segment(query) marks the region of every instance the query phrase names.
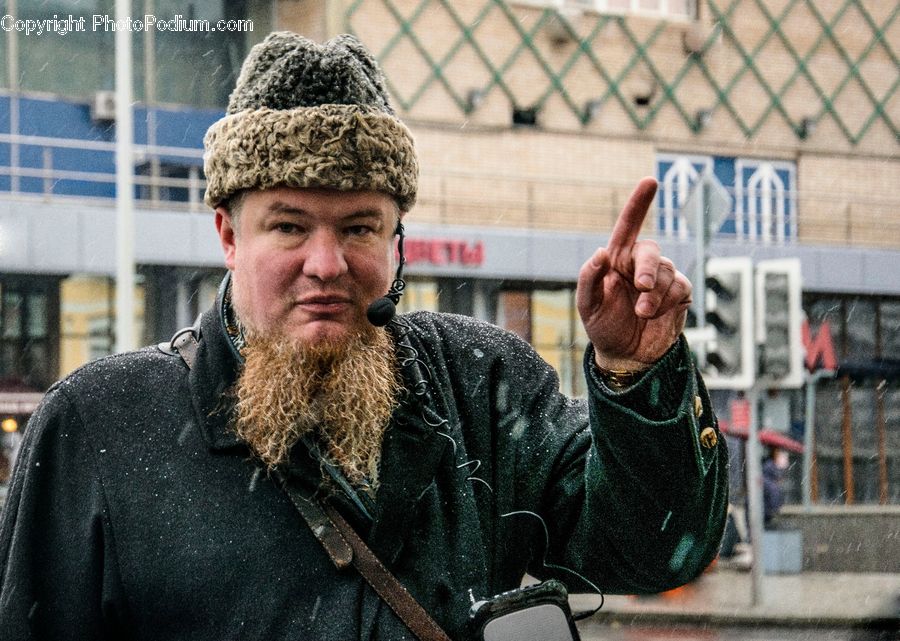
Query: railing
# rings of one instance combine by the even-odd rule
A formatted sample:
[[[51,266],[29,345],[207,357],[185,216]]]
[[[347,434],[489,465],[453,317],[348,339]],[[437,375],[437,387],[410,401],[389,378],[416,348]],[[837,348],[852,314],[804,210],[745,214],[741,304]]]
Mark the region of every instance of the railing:
[[[443,224],[459,224],[605,233],[609,231],[633,186],[629,181],[613,178],[591,179],[567,176],[523,176],[474,171],[443,171],[422,173],[415,220]],[[720,220],[715,237],[761,245],[794,243],[900,247],[900,199],[854,195],[839,191],[786,190],[780,197],[788,204],[784,209],[749,207],[750,201],[766,202],[765,191],[727,189],[733,208]],[[110,202],[115,196],[114,142],[4,134],[0,133],[0,193],[37,198],[47,202],[72,200]],[[203,198],[206,182],[201,170],[203,149],[136,144],[134,148],[136,198],[141,207],[198,212],[207,211]],[[658,237],[684,240],[693,234],[686,227],[691,212],[682,211],[683,196],[663,185],[657,198],[653,231]],[[80,156],[71,153],[103,154],[92,163],[109,169],[73,169]],[[4,162],[3,147],[9,145],[8,162]]]
[[[6,191],[12,194],[38,196],[48,202],[72,197],[89,200],[114,198],[116,178],[114,167],[115,142],[4,134],[0,133],[0,146],[9,145],[10,163],[0,163],[0,192]],[[134,163],[136,168],[147,167],[147,175],[136,171],[134,181],[137,190],[136,199],[143,205],[157,206],[163,204],[168,208],[204,211],[203,197],[206,182],[201,172],[203,149],[135,144],[134,149]],[[57,158],[57,150],[109,154],[108,158],[94,157],[95,164],[109,164],[110,171],[96,171],[62,168],[59,164],[73,164],[70,157],[68,163],[61,163]],[[40,156],[40,163],[22,161],[22,155],[33,155],[36,151]],[[185,177],[163,175],[172,169],[185,173]],[[175,197],[165,198],[166,190],[180,190]]]

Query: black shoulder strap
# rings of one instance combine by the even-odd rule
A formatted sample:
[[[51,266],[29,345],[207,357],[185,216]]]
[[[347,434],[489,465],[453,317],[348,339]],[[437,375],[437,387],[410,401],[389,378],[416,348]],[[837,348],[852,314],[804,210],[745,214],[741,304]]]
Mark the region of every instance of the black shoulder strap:
[[[158,349],[163,352],[170,355],[179,355],[190,371],[195,361],[201,335],[201,316],[198,316],[193,326],[183,328],[177,331],[169,341],[165,341],[157,345]]]

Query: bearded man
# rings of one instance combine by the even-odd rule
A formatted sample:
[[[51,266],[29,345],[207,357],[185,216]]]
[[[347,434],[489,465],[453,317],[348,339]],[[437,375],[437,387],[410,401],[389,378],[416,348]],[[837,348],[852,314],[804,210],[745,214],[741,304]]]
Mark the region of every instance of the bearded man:
[[[394,265],[394,238],[415,201],[418,170],[411,134],[392,112],[378,65],[360,43],[347,35],[319,45],[291,33],[275,33],[253,49],[242,70],[225,116],[206,136],[207,194],[229,272],[213,308],[168,344],[94,361],[52,387],[30,423],[0,529],[0,627],[4,639],[377,639],[413,639],[406,621],[345,561],[339,548],[353,537],[333,536],[334,519],[347,521],[383,565],[451,638],[462,639],[471,601],[518,587],[526,571],[539,578],[558,577],[572,590],[647,593],[675,587],[695,577],[714,557],[725,521],[727,455],[706,395],[682,334],[691,285],[653,243],[637,237],[657,186],[651,178],[640,182],[611,233],[609,244],[590,257],[579,274],[577,303],[590,343],[584,361],[588,399],[578,401],[560,395],[557,374],[523,341],[493,326],[464,317],[419,312],[394,317],[392,308],[402,289],[402,263]]]

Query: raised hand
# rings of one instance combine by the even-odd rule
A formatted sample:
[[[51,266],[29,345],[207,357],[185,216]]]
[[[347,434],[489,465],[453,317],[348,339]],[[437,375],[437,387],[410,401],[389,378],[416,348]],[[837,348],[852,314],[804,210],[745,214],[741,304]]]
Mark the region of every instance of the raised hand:
[[[671,260],[661,255],[659,245],[654,240],[637,240],[640,229],[657,191],[657,181],[652,178],[644,178],[639,182],[619,216],[606,248],[599,248],[580,270],[576,297],[578,309],[587,334],[594,347],[596,364],[604,369],[639,371],[648,368],[674,344],[684,327],[687,311],[691,304],[692,283],[676,269]]]

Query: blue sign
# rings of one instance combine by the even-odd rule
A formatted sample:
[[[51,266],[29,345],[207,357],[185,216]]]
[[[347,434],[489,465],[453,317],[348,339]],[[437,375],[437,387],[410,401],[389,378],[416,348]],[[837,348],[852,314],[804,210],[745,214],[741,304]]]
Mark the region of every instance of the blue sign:
[[[797,234],[796,191],[796,164],[788,161],[682,154],[658,154],[657,159],[657,175],[659,182],[657,229],[661,237],[687,239],[690,235],[687,222],[694,213],[684,210],[684,205],[693,186],[706,174],[712,174],[732,195],[732,209],[713,232],[713,237],[723,237],[765,244],[780,244],[793,241]]]

